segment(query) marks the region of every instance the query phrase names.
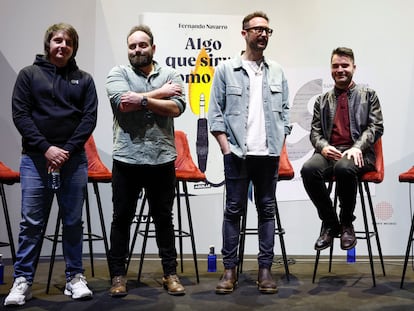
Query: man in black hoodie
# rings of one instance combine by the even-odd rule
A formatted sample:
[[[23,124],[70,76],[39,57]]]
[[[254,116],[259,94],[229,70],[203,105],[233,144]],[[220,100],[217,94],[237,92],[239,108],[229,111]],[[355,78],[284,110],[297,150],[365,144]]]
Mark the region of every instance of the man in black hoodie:
[[[78,48],[78,34],[71,25],[61,23],[50,26],[45,33],[44,42],[45,55],[37,55],[33,65],[24,68],[19,72],[14,88],[12,99],[12,112],[15,125],[22,137],[22,152],[20,168],[20,177],[22,193],[22,219],[20,223],[19,246],[14,267],[14,283],[3,305],[22,305],[32,297],[31,287],[41,249],[44,227],[48,219],[54,195],[56,195],[63,224],[63,252],[66,264],[65,274],[67,282],[63,293],[75,299],[92,297],[92,292],[88,287],[83,273],[82,256],[83,232],[82,221],[82,208],[84,200],[84,190],[87,183],[88,164],[84,149],[84,145],[96,126],[98,101],[94,82],[91,75],[79,69],[74,59]]]

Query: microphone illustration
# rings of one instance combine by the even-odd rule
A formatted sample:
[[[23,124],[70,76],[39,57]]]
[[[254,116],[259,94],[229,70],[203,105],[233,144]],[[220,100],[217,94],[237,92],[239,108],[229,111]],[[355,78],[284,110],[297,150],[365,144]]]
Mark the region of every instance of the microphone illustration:
[[[204,93],[200,93],[200,103],[199,101],[200,112],[199,117],[197,121],[197,131],[196,150],[198,161],[198,166],[200,170],[204,173],[206,171],[208,152],[208,137],[207,120],[205,117],[205,97]]]

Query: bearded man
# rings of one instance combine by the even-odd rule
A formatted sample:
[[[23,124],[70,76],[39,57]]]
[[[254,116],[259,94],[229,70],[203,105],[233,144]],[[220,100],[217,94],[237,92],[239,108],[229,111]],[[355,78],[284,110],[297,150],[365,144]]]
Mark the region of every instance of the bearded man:
[[[172,215],[172,210],[175,193],[176,180],[174,163],[176,158],[176,152],[174,138],[174,118],[179,116],[184,112],[186,105],[182,79],[176,71],[169,67],[161,67],[153,58],[156,48],[150,28],[143,24],[132,28],[127,37],[128,57],[130,62],[130,66],[116,66],[108,73],[106,88],[113,112],[113,165],[112,172],[113,220],[111,225],[109,262],[112,285],[109,292],[111,296],[127,296],[126,277],[126,257],[129,252],[130,226],[134,217],[139,193],[144,189],[149,205],[149,213],[155,225],[156,240],[163,269],[163,285],[170,295],[184,295],[185,291],[176,273],[177,257]]]

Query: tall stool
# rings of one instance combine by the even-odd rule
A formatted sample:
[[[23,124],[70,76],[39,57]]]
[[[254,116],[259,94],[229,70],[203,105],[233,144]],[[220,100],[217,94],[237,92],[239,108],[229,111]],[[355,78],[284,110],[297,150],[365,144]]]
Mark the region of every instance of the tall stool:
[[[358,239],[363,239],[367,241],[367,245],[371,271],[373,284],[374,288],[376,285],[373,257],[372,253],[371,238],[375,237],[383,274],[385,277],[385,269],[382,252],[373,206],[369,185],[370,182],[375,183],[382,183],[384,176],[384,167],[382,147],[382,140],[380,137],[374,145],[376,157],[375,170],[365,173],[360,179],[358,183],[358,189],[360,197],[364,226],[364,231],[355,231],[356,237]],[[321,251],[317,250],[312,281],[314,284]],[[364,189],[368,201],[368,205],[372,223],[372,230],[371,232],[368,223],[367,210],[364,195]],[[329,265],[329,272],[331,272],[332,263],[333,245],[333,241],[330,248]],[[336,190],[335,188],[334,203],[334,207],[336,210],[337,202],[337,197]],[[334,181],[330,181],[329,189],[332,189]]]
[[[400,286],[400,288],[403,288],[407,265],[409,257],[410,250],[412,245],[414,229],[414,216],[413,214],[412,218],[409,236],[408,235],[408,240],[406,252],[404,262],[402,276]],[[410,212],[412,215],[412,193],[411,186],[413,182],[414,184],[414,165],[412,168],[405,172],[400,174],[399,177],[399,182],[405,182],[409,183],[409,200]]]
[[[242,273],[243,269],[243,264],[245,245],[245,241],[246,235],[258,235],[258,228],[247,228],[247,207],[241,219],[240,239],[239,248],[239,263],[237,269],[237,274]],[[289,160],[286,146],[284,143],[282,150],[279,161],[278,181],[289,180],[293,179],[294,175],[294,170]],[[278,209],[277,203],[276,201],[275,216],[276,222],[275,235],[278,235],[281,247],[281,251],[287,280],[289,281],[289,270],[284,239],[285,230],[282,226]]]
[[[183,238],[189,237],[191,241],[191,245],[196,275],[197,283],[199,283],[199,277],[196,248],[195,243],[191,212],[187,182],[204,182],[206,178],[205,174],[201,172],[192,159],[186,134],[184,132],[176,130],[175,133],[175,142],[177,153],[177,157],[175,161],[176,175],[176,191],[177,213],[178,229],[175,229],[175,237],[178,238],[179,243],[180,265],[182,273],[183,271]],[[129,261],[132,255],[137,235],[140,234],[143,238],[143,243],[140,257],[140,261],[138,275],[138,282],[140,282],[145,254],[146,246],[148,238],[155,238],[155,230],[150,230],[149,228],[151,221],[150,215],[143,215],[144,208],[146,201],[145,193],[142,199],[140,211],[137,217],[136,216],[137,221],[130,249]],[[181,197],[184,196],[189,230],[187,231],[183,230],[182,224],[181,203]],[[141,230],[139,227],[144,219],[146,220],[145,225],[145,229]]]
[[[16,255],[13,237],[7,203],[5,191],[4,184],[11,185],[20,181],[20,176],[19,172],[17,172],[8,167],[2,162],[0,160],[0,194],[2,199],[2,203],[4,215],[4,219],[5,219],[8,236],[8,242],[0,242],[0,247],[5,247],[9,246],[10,248],[13,264],[16,260]]]
[[[98,183],[110,183],[112,179],[112,173],[104,164],[101,160],[97,150],[93,136],[90,136],[84,146],[88,161],[88,183],[92,184],[96,198],[99,217],[102,235],[98,235],[92,232],[88,187],[85,188],[85,205],[87,232],[84,232],[83,242],[88,242],[92,277],[95,277],[94,264],[94,255],[92,242],[97,241],[103,241],[104,245],[106,258],[108,258],[109,248],[103,213],[101,198]],[[54,235],[46,235],[45,238],[53,242],[52,252],[50,262],[46,293],[50,292],[49,291],[52,273],[55,259],[57,243],[62,242],[62,236],[59,232],[61,223],[61,218],[58,214]]]

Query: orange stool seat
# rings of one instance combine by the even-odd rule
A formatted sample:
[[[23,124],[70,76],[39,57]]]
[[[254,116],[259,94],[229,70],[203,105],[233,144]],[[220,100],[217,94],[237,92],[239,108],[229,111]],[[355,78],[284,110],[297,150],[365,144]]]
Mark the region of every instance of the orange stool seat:
[[[10,185],[20,182],[20,173],[13,170],[0,161],[0,193],[2,201],[4,216],[6,222],[6,226],[8,234],[8,242],[0,242],[0,247],[5,247],[9,245],[13,262],[17,261],[16,260],[15,248],[14,244],[13,237],[10,220],[7,203],[5,191],[4,186],[5,184]]]
[[[0,161],[0,183],[4,184],[11,185],[20,181],[20,176],[19,172],[13,170]]]
[[[399,182],[404,182],[413,183],[414,181],[414,165],[412,168],[405,172],[400,174],[399,177]]]

